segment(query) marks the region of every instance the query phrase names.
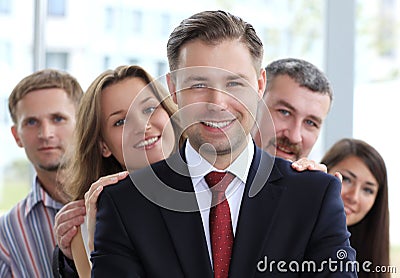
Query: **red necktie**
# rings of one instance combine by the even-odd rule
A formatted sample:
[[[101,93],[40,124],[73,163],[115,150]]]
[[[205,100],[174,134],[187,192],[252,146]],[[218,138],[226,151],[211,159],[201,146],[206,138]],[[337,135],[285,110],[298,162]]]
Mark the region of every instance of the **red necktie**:
[[[231,218],[229,205],[224,192],[234,177],[231,173],[219,172],[211,172],[205,176],[205,179],[212,192],[212,207],[210,208],[209,221],[212,255],[213,259],[214,275],[215,278],[224,278],[228,277],[229,270],[229,266],[231,258],[233,242],[233,234]]]

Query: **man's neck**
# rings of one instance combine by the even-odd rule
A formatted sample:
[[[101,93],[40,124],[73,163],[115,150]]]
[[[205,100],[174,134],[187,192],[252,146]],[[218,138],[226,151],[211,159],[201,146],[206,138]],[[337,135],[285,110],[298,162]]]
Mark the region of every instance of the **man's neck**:
[[[229,167],[236,159],[239,155],[241,153],[235,154],[229,153],[231,154],[219,155],[215,156],[217,157],[208,158],[208,157],[201,154],[205,159],[217,169],[219,170],[223,170]],[[215,161],[211,161],[214,159],[212,158],[216,158]]]
[[[57,171],[51,171],[40,170],[36,169],[37,176],[40,183],[43,189],[50,195],[52,199],[61,203],[66,203],[67,201],[66,197],[64,196],[59,188],[58,176]]]
[[[199,154],[218,170],[224,170],[229,167],[246,148],[248,143],[248,141],[247,140],[251,140],[251,138],[247,138],[240,147],[237,148],[229,153],[225,154],[217,154],[216,156],[214,152],[212,155],[207,155],[207,153],[204,153],[197,151]]]

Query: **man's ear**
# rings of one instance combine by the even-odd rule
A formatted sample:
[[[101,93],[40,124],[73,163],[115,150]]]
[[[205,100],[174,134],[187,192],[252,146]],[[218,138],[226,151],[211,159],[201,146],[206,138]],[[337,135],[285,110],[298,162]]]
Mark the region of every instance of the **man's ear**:
[[[101,152],[102,150],[102,156],[106,158],[111,156],[112,154],[112,153],[107,144],[102,140],[100,142]]]
[[[176,87],[173,76],[171,76],[171,73],[169,73],[166,75],[166,79],[169,91],[172,97],[173,101],[177,104],[176,89]]]
[[[24,147],[22,142],[18,134],[18,131],[16,126],[14,124],[11,128],[11,131],[16,143],[17,143],[18,146],[22,148]]]
[[[260,71],[260,75],[258,79],[258,94],[259,100],[263,98],[265,92],[266,86],[266,82],[267,78],[266,77],[266,73],[265,68],[262,68]]]

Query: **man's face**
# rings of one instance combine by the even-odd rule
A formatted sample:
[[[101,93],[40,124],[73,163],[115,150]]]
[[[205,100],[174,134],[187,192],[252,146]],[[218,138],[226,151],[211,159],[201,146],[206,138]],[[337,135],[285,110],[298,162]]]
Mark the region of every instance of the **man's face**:
[[[181,48],[179,58],[179,69],[168,77],[169,88],[172,93],[176,92],[174,98],[179,108],[179,113],[191,145],[202,154],[208,153],[222,155],[230,155],[234,157],[242,151],[246,145],[248,134],[254,123],[257,104],[265,87],[265,71],[261,70],[261,74],[257,75],[249,50],[240,41],[224,41],[216,45],[208,45],[199,40],[195,40],[187,43]]]
[[[17,103],[16,116],[17,114],[17,123],[11,129],[18,146],[24,148],[27,156],[37,171],[57,171],[60,165],[61,159],[65,151],[66,146],[70,145],[75,124],[75,115],[76,109],[73,102],[68,96],[64,90],[55,88],[43,89],[30,92]]]
[[[271,90],[267,91],[264,97],[265,103],[269,110],[274,124],[274,129],[271,124],[269,117],[262,116],[259,121],[260,133],[256,135],[256,141],[259,146],[271,154],[280,157],[294,161],[302,157],[308,156],[318,137],[321,129],[322,124],[328,113],[330,106],[330,99],[328,95],[312,91],[304,87],[302,87],[287,75],[283,75],[275,77]]]

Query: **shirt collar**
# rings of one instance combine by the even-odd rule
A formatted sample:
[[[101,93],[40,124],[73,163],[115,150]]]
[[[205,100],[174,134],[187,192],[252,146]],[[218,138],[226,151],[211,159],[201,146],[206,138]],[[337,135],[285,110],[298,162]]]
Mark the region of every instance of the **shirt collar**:
[[[36,177],[33,182],[31,191],[27,197],[25,216],[31,212],[37,204],[38,204],[42,202],[43,203],[45,207],[49,207],[54,209],[57,210],[61,209],[63,205],[60,203],[51,198],[51,197],[44,189],[41,185],[40,182],[37,177]]]
[[[193,182],[193,186],[196,186],[205,175],[212,171],[221,171],[217,169],[201,156],[191,145],[188,139],[185,149],[185,154],[188,167]],[[241,180],[244,184],[246,183],[250,167],[253,158],[254,152],[254,144],[250,136],[248,136],[248,142],[246,148],[242,152],[233,162],[229,167],[223,170],[224,171],[229,171]]]

